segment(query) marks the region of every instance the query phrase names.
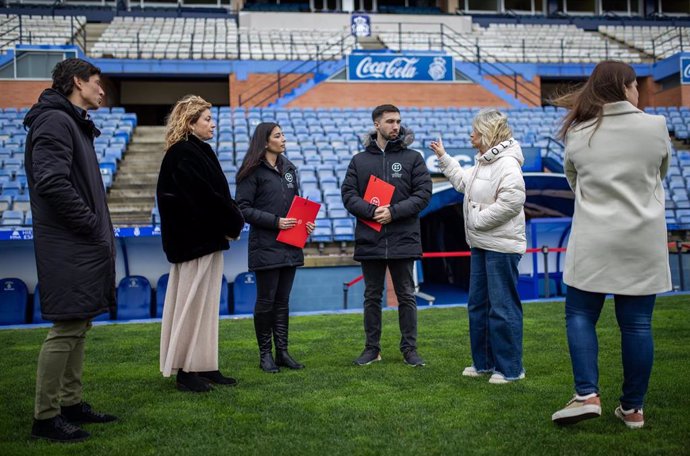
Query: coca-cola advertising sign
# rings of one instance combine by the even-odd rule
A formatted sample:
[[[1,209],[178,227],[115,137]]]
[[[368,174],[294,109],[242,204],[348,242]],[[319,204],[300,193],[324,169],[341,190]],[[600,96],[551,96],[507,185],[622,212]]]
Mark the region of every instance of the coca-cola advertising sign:
[[[454,80],[454,69],[452,57],[440,54],[400,54],[378,53],[354,53],[348,56],[348,80],[353,81],[417,82],[448,82]]]

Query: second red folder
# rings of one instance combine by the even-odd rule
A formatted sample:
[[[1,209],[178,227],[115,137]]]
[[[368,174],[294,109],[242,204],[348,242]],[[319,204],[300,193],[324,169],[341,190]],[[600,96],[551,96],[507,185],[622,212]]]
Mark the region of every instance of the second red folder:
[[[385,206],[390,204],[395,188],[394,186],[383,180],[378,177],[371,175],[363,199],[367,202],[376,206]],[[382,225],[379,223],[372,220],[368,220],[358,219],[363,223],[377,231],[381,231]]]

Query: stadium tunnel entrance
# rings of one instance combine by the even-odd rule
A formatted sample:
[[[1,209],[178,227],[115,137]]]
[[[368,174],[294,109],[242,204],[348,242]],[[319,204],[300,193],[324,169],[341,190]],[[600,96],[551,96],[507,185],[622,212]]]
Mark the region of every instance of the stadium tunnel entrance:
[[[525,204],[527,248],[536,248],[546,244],[552,247],[564,247],[568,237],[574,205],[574,195],[569,187],[564,175],[548,172],[525,172],[524,176],[527,196]],[[446,180],[434,183],[431,203],[421,214],[421,238],[424,252],[447,252],[470,251],[466,241],[462,207],[464,194],[457,192]],[[470,257],[449,257],[445,258],[424,258],[418,266],[418,278],[421,291],[435,298],[435,304],[451,304],[467,302],[470,273]],[[544,294],[542,255],[525,254],[521,260],[519,291],[523,299],[534,299]],[[550,295],[562,293],[561,278],[563,255],[552,254],[549,259]]]

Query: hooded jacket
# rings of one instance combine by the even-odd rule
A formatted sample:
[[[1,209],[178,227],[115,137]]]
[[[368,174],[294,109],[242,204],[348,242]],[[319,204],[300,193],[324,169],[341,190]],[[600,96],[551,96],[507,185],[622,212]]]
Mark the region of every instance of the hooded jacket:
[[[505,253],[515,253],[524,254],[526,249],[524,205],[526,197],[524,181],[521,168],[524,161],[520,145],[512,138],[491,148],[482,155],[475,155],[475,165],[467,170],[463,169],[457,161],[446,153],[439,160],[439,168],[457,191],[465,193],[463,209],[466,240],[470,247]]]
[[[407,147],[413,140],[412,131],[402,128],[398,138],[387,143],[383,152],[376,142],[376,133],[370,133],[365,139],[365,150],[355,155],[350,162],[345,178],[341,186],[341,193],[345,208],[358,219],[372,220],[377,206],[366,202],[363,198],[371,175],[375,176],[393,185],[395,188],[390,205],[391,222],[382,226],[380,233],[358,221],[355,233],[355,246],[354,259],[358,261],[382,259],[416,259],[422,256],[419,214],[430,202],[432,190],[432,182],[423,157],[420,153]]]
[[[276,240],[280,230],[278,226],[279,218],[286,217],[294,197],[299,195],[299,184],[296,166],[281,154],[277,162],[278,171],[264,161],[238,183],[237,188],[237,201],[247,222],[251,225],[249,237],[248,266],[250,271],[263,270],[285,267],[293,267],[302,266],[304,262],[303,250]]]
[[[231,196],[227,182],[215,153],[210,146],[192,134],[168,148],[162,161],[156,191],[161,221],[162,244],[168,260],[172,263],[186,262],[215,252],[229,249],[228,238],[236,238],[240,233],[244,225],[243,217],[237,205]]]
[[[115,251],[113,230],[97,158],[92,142],[100,133],[83,110],[75,106],[63,95],[52,89],[46,89],[24,119],[24,126],[29,128],[25,151],[25,163],[33,220],[33,232],[38,279],[40,286],[42,318],[48,320],[90,319],[115,307]]]

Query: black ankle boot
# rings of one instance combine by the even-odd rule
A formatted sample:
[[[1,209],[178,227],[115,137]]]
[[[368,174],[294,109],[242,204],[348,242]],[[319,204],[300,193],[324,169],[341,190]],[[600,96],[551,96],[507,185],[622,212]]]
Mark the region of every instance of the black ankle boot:
[[[195,373],[179,370],[176,377],[177,387],[178,390],[188,392],[207,392],[212,390],[210,383]]]
[[[290,369],[303,369],[305,366],[293,359],[290,355],[287,350],[277,350],[275,361],[278,366],[286,367]]]

